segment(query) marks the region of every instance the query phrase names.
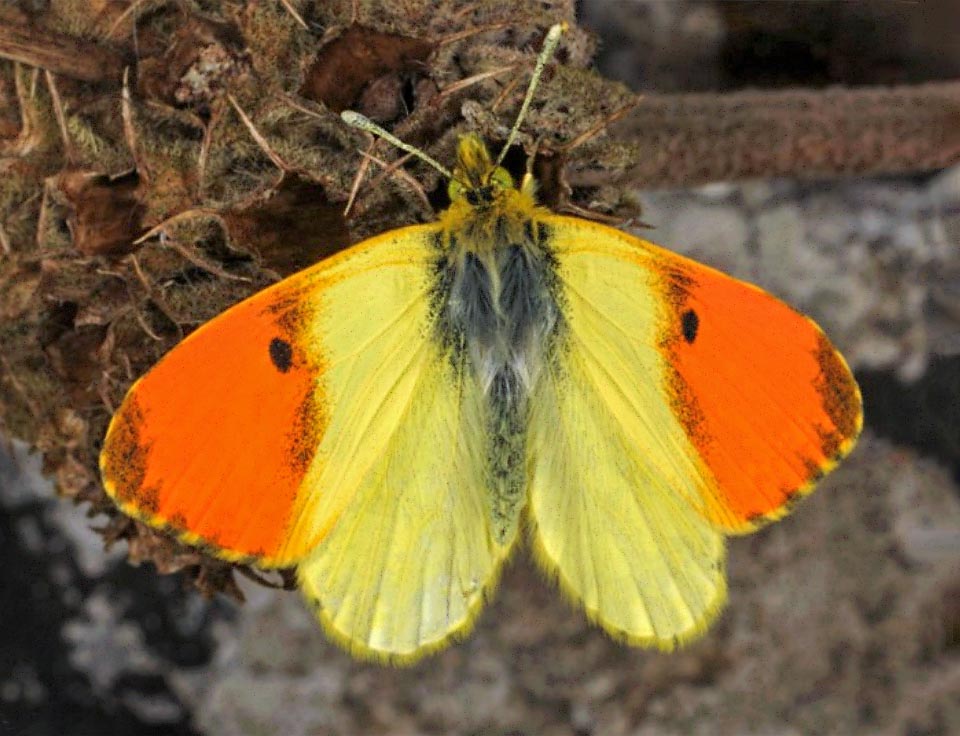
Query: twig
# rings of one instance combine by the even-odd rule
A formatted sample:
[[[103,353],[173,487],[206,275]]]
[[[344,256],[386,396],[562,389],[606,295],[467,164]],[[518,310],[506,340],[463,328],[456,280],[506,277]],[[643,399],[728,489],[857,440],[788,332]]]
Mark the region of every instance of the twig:
[[[232,95],[227,94],[227,98],[237,112],[245,126],[258,145],[271,160],[277,168],[286,173],[290,168],[274,150],[240,106]]]
[[[421,184],[412,176],[400,167],[402,163],[409,159],[410,155],[403,157],[399,160],[391,164],[373,155],[359,150],[360,155],[376,163],[384,169],[384,174],[390,174],[402,180],[409,185],[418,196],[425,206],[428,211],[432,212],[433,208]],[[375,185],[378,180],[374,180]]]
[[[2,222],[0,222],[0,250],[3,254],[8,256],[12,254],[12,247],[8,236]]]
[[[50,216],[50,190],[53,180],[47,177],[42,184],[42,191],[35,231],[35,243],[38,250],[42,250],[44,245],[44,239],[48,231],[49,225],[48,221]]]
[[[110,380],[110,377],[107,371],[101,371],[100,379],[97,384],[97,390],[99,398],[109,414],[114,414],[116,410],[114,403],[110,398],[107,392],[108,390],[104,383]]]
[[[147,276],[143,271],[135,254],[130,254],[129,259],[132,263],[136,276],[146,290],[147,296],[154,304],[168,319],[176,328],[178,335],[178,339],[182,339],[184,335],[179,322],[173,314],[169,306],[155,291]],[[154,334],[146,324],[145,319],[140,319],[141,325],[149,335],[158,341],[162,339]],[[138,310],[135,309],[139,319],[140,315]]]
[[[223,220],[222,215],[216,209],[200,207],[184,210],[168,217],[158,224],[152,227],[145,233],[139,237],[134,241],[134,245],[138,245],[159,234],[167,227],[181,220],[194,218],[200,216],[207,216],[215,219],[222,224]]]
[[[369,186],[369,190],[374,190],[388,177],[393,175],[413,157],[413,154],[407,154],[397,159],[384,168],[371,182]],[[385,162],[378,162],[379,165],[384,166]],[[374,158],[365,156],[365,158]]]
[[[300,25],[305,29],[309,30],[309,27],[297,10],[292,5],[289,0],[280,0],[281,3],[294,19]]]
[[[362,181],[370,166],[370,159],[363,156],[353,181],[346,205],[343,211],[343,217],[347,219],[359,191]],[[376,140],[371,135],[371,141],[366,152],[371,154],[376,144]]]
[[[710,182],[780,176],[843,176],[916,173],[948,167],[960,162],[960,82],[944,82],[910,86],[843,89],[648,96],[611,133],[620,143],[630,145],[634,166],[625,179],[640,187],[688,187]]]
[[[122,53],[103,44],[93,43],[46,29],[24,25],[5,19],[0,24],[0,57],[11,59],[67,77],[87,81],[120,81],[125,64]]]
[[[437,47],[440,47],[484,33],[511,27],[514,24],[509,22],[499,22],[467,29],[463,31],[453,33],[449,35],[436,40]]]
[[[70,166],[76,163],[76,159],[75,150],[67,126],[63,103],[56,84],[54,75],[47,69],[44,73],[51,99],[53,110],[61,134],[65,157],[67,165]]]
[[[452,14],[451,18],[456,19],[460,19],[469,15],[477,10],[480,4],[478,3],[470,3]]]
[[[242,282],[250,282],[251,278],[233,274],[216,265],[202,256],[192,248],[161,232],[159,241],[162,246],[171,248],[192,264],[212,274],[228,280],[232,280]]]
[[[496,112],[500,106],[506,99],[516,88],[520,82],[520,77],[515,77],[509,81],[490,105],[490,112]]]
[[[516,69],[518,65],[507,65],[474,75],[457,81],[443,88],[431,102],[438,101],[459,91],[482,81]]]
[[[572,140],[565,143],[560,150],[564,153],[568,153],[585,143],[596,136],[608,126],[624,117],[634,108],[641,103],[642,98],[630,102],[612,113],[599,122],[582,133]]]
[[[198,157],[197,166],[197,191],[201,198],[205,188],[204,183],[207,163],[211,146],[213,141],[213,133],[215,128],[222,118],[225,108],[222,98],[217,98],[211,106],[209,118],[203,127],[203,136]]]
[[[178,253],[192,264],[210,273],[229,280],[244,282],[250,282],[251,278],[233,274],[221,268],[202,256],[192,248],[182,243],[165,232],[168,227],[179,221],[206,216],[216,220],[224,230],[229,231],[220,213],[215,210],[207,208],[193,208],[173,215],[153,227],[146,233],[136,240],[135,244],[140,245],[157,235],[161,246],[170,248]]]
[[[106,38],[114,38],[118,37],[117,32],[126,20],[132,20],[131,26],[131,30],[135,29],[136,25],[136,14],[142,5],[150,0],[134,0],[117,18],[107,31]]]
[[[133,106],[129,86],[129,67],[125,67],[123,75],[121,98],[121,117],[123,124],[124,138],[135,164],[136,171],[145,185],[150,185],[150,173],[142,158],[141,159],[136,129],[133,117]]]

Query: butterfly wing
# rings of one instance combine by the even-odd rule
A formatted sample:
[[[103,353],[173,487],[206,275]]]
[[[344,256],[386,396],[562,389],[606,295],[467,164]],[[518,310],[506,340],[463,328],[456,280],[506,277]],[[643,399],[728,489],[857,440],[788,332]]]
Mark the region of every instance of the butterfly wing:
[[[316,606],[317,614],[327,633],[356,656],[397,663],[410,662],[445,645],[453,635],[469,628],[508,550],[494,542],[487,513],[481,393],[469,372],[434,351],[432,344],[411,355],[406,354],[414,336],[402,333],[417,328],[396,325],[395,349],[384,359],[409,363],[396,387],[382,394],[379,415],[404,414],[389,437],[380,442],[369,434],[381,431],[370,426],[361,429],[362,417],[349,417],[344,420],[359,425],[341,433],[344,438],[366,434],[365,442],[376,442],[376,451],[365,455],[366,463],[337,470],[354,474],[349,504],[337,513],[337,521],[309,558],[298,567],[298,578],[305,594]],[[345,448],[337,442],[328,449],[335,455]]]
[[[782,514],[852,447],[861,425],[860,395],[848,368],[814,323],[765,292],[616,230],[572,218],[550,217],[544,221],[556,260],[565,326],[532,405],[530,512],[539,561],[603,628],[632,642],[670,648],[704,630],[724,599],[724,534],[747,532]]]
[[[111,423],[100,459],[105,489],[125,511],[228,560],[248,560],[265,567],[299,564],[298,577],[306,595],[321,607],[321,619],[337,640],[372,656],[410,656],[426,646],[437,646],[472,619],[505,551],[493,543],[484,508],[481,410],[478,390],[432,335],[437,226],[422,226],[391,232],[363,243],[249,298],[192,333],[131,389]]]
[[[201,546],[212,555],[232,561],[256,561],[266,567],[290,565],[305,555],[314,540],[290,538],[290,526],[306,490],[303,483],[307,467],[328,420],[320,386],[326,357],[309,335],[308,323],[316,317],[310,299],[324,267],[318,267],[293,276],[245,300],[192,332],[131,387],[109,425],[99,460],[104,488],[124,512],[173,534],[186,543]]]
[[[335,519],[315,551],[298,567],[298,579],[327,633],[356,656],[407,664],[445,645],[455,634],[464,632],[474,619],[508,549],[494,541],[488,512],[483,393],[465,364],[466,352],[445,347],[442,340],[431,339],[436,307],[431,294],[436,271],[432,257],[402,276],[421,285],[421,290],[388,323],[369,314],[335,315],[323,326],[324,340],[338,359],[329,363],[326,376],[335,393],[358,405],[351,411],[331,409],[329,426],[309,475],[310,486],[322,489],[344,485],[352,492],[319,496],[314,509],[302,520]],[[344,282],[325,290],[325,298],[335,301],[354,293],[355,284]],[[377,272],[369,286],[369,297],[376,299],[384,275]],[[370,322],[378,323],[375,336],[368,335]]]

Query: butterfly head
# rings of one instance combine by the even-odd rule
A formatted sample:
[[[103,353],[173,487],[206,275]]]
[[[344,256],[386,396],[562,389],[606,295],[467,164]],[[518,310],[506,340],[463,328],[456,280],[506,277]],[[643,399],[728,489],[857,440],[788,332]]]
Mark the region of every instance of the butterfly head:
[[[514,179],[505,168],[494,164],[486,147],[481,138],[476,133],[469,133],[460,137],[457,149],[457,162],[447,191],[452,202],[465,201],[469,205],[475,207],[491,204],[497,200],[504,191],[516,189]]]

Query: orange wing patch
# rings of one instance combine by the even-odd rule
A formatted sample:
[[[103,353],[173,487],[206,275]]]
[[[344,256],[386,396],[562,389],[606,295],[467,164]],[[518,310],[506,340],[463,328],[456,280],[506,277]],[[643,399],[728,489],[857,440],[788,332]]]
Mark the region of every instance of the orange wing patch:
[[[815,323],[762,290],[684,258],[664,275],[664,285],[673,316],[663,346],[670,356],[670,393],[676,413],[713,477],[717,504],[708,511],[723,529],[744,533],[788,513],[791,503],[812,490],[814,484],[852,449],[862,425],[861,395],[847,365]]]
[[[204,546],[221,558],[235,560],[256,558],[259,566],[284,566],[296,561],[310,550],[290,548],[289,530],[300,486],[325,425],[323,399],[317,377],[323,372],[316,357],[303,342],[301,325],[312,316],[304,312],[302,290],[286,281],[245,301],[194,332],[131,389],[110,425],[100,461],[106,489],[127,513],[177,533],[183,541]]]

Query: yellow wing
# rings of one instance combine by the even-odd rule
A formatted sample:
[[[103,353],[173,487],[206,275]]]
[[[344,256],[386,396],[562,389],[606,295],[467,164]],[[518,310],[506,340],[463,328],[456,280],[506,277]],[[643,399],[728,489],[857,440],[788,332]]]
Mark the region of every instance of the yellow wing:
[[[530,510],[536,559],[551,576],[556,576],[564,593],[583,606],[588,616],[612,635],[638,645],[655,645],[668,650],[704,631],[725,600],[724,539],[669,480],[674,473],[669,447],[664,447],[654,426],[647,425],[634,410],[632,398],[610,371],[615,369],[581,343],[562,366],[552,365],[540,383],[531,419],[530,442],[539,450],[531,460]],[[594,348],[604,339],[595,334],[589,341]]]
[[[507,550],[493,541],[486,504],[483,407],[480,390],[466,367],[434,338],[435,226],[393,232],[368,248],[364,256],[349,259],[324,273],[324,284],[317,290],[312,344],[322,346],[322,391],[328,424],[303,484],[321,491],[307,496],[292,535],[322,540],[298,569],[298,578],[305,595],[316,605],[318,617],[329,635],[357,656],[390,661],[410,661],[442,646],[472,622]]]
[[[724,604],[725,594],[725,539],[695,508],[701,487],[694,453],[662,390],[658,332],[661,312],[652,275],[604,248],[598,238],[611,231],[567,218],[549,218],[551,250],[556,254],[564,321],[563,348],[548,366],[536,389],[530,423],[530,513],[536,559],[569,596],[584,607],[588,617],[614,636],[632,643],[669,649],[701,633]]]
[[[762,290],[618,231],[581,220],[556,216],[543,220],[556,258],[564,326],[553,358],[535,394],[530,430],[531,515],[539,560],[602,627],[635,643],[671,648],[703,631],[722,604],[725,592],[723,535],[747,532],[780,517],[853,447],[862,423],[860,393],[846,363],[813,322]]]

